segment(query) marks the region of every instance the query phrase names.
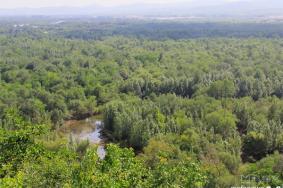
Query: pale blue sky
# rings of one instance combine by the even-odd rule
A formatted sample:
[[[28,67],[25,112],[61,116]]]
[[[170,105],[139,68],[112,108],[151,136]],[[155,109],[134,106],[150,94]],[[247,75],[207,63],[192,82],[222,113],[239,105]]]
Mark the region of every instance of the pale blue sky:
[[[181,2],[193,4],[195,2],[193,1],[197,1],[197,3],[206,4],[214,4],[226,2],[245,1],[254,1],[256,0],[0,0],[0,8],[16,8],[29,7],[33,8],[57,6],[86,6],[96,4],[104,6],[111,6],[135,4],[144,3],[172,3]]]

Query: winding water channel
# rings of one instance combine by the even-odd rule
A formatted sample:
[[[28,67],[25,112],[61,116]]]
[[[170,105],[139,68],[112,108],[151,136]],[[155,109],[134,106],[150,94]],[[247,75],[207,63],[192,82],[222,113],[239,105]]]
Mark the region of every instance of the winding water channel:
[[[105,140],[102,135],[101,132],[103,128],[103,123],[101,119],[94,117],[90,117],[92,118],[87,118],[83,120],[70,120],[65,122],[63,127],[61,129],[62,133],[70,135],[71,134],[74,139],[77,140],[83,141],[84,140],[88,140],[90,144],[94,145],[98,145],[98,149],[97,150],[98,155],[102,160],[105,156],[105,150],[104,146]]]

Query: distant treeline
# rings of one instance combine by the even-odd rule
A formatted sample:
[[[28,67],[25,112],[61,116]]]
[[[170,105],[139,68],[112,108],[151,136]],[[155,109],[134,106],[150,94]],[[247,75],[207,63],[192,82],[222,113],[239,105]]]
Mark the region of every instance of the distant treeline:
[[[120,188],[141,187],[152,188],[175,187],[198,188],[216,188],[241,186],[268,187],[276,187],[283,184],[283,50],[282,25],[278,24],[186,23],[177,23],[113,22],[106,20],[98,22],[51,20],[16,21],[8,21],[0,23],[0,79],[0,187],[79,187]],[[81,119],[100,112],[104,121],[104,131],[108,141],[116,144],[106,144],[106,157],[101,161],[97,155],[97,148],[92,146],[88,141],[78,141],[71,136],[67,137],[57,131],[66,119]],[[205,37],[203,38],[175,40],[165,38],[181,39],[187,37]],[[163,40],[150,40],[150,38]]]
[[[3,20],[1,20],[2,29],[0,29],[0,33],[14,36],[25,35],[31,35],[39,37],[61,37],[73,39],[82,39],[86,40],[101,39],[107,37],[120,35],[120,36],[151,39],[156,40],[173,39],[177,40],[181,39],[204,38],[226,37],[247,38],[253,37],[276,38],[283,36],[283,23],[278,22],[260,23],[252,22],[254,23],[218,22],[203,22],[201,23],[189,22],[149,21],[134,20],[96,19],[83,20],[77,19],[54,19],[49,18],[44,21],[28,20],[23,21],[15,19],[13,22],[19,24],[16,28],[14,23]]]

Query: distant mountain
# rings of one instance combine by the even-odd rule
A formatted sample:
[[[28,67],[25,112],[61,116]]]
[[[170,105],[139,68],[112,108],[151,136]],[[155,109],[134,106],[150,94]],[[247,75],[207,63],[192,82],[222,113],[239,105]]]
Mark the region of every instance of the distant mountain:
[[[99,8],[95,6],[91,6],[93,7],[53,7],[33,8],[28,8],[8,9],[0,9],[0,15],[14,16],[23,15],[52,15],[94,15],[95,13],[94,11],[98,10]]]
[[[205,6],[199,7],[191,12],[194,14],[211,15],[220,15],[241,16],[254,16],[267,15],[265,16],[272,15],[283,15],[283,1],[279,0],[258,0],[256,1],[252,1],[244,2],[244,1],[225,3],[219,5]]]
[[[6,9],[0,10],[0,15],[11,15],[15,16],[20,15],[81,15],[106,16],[126,16],[124,15],[149,16],[270,16],[283,15],[283,0],[264,0],[244,1],[228,2],[224,0],[212,0],[207,3],[203,3],[199,1],[195,0],[193,2],[189,3],[154,4],[137,4],[125,6],[104,7],[96,5],[85,7],[57,7],[35,8]]]

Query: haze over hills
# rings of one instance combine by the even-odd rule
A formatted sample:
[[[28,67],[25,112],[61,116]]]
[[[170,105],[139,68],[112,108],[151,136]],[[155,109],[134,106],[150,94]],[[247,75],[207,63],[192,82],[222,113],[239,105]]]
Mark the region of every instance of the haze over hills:
[[[14,16],[21,15],[73,15],[75,16],[80,15],[103,16],[173,16],[282,16],[283,5],[283,1],[277,0],[239,1],[216,0],[212,0],[208,2],[201,2],[194,0],[191,2],[165,3],[163,4],[145,3],[135,4],[120,6],[109,6],[95,5],[84,7],[53,7],[31,8],[4,9],[0,9],[0,16],[10,15]]]

